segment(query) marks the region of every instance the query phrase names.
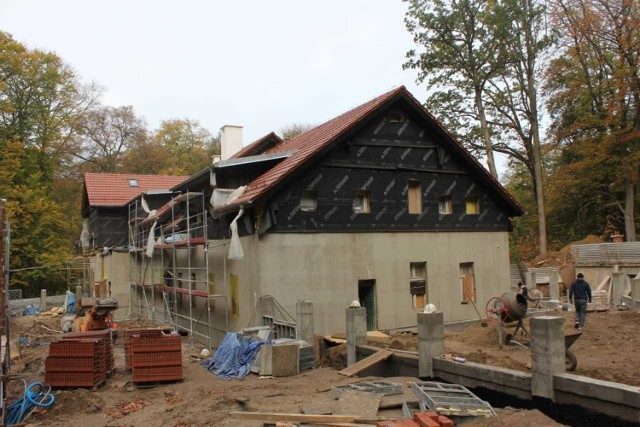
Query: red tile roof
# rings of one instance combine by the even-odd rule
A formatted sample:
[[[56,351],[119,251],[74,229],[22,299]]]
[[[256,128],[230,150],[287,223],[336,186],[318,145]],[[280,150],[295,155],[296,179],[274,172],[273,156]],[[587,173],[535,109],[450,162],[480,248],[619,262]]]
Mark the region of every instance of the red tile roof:
[[[266,135],[243,148],[232,156],[230,158],[232,159],[239,158],[251,155],[256,155],[263,154],[270,148],[270,145],[277,145],[282,143],[283,141],[280,137],[273,132]]]
[[[289,150],[297,150],[294,154],[265,173],[248,185],[247,189],[243,195],[225,208],[242,204],[253,201],[262,195],[283,178],[295,171],[334,140],[347,132],[370,113],[398,94],[405,90],[404,85],[375,98],[370,101],[355,108],[291,139],[285,141],[268,150],[266,154]]]
[[[441,132],[443,137],[452,143],[452,147],[468,160],[470,164],[490,186],[494,187],[516,214],[521,214],[525,211],[519,204],[481,164],[481,163],[466,150],[459,141],[440,124],[404,86],[400,86],[330,120],[308,131],[268,149],[264,154],[269,154],[282,151],[293,150],[295,153],[251,182],[242,196],[231,203],[218,209],[221,212],[233,210],[242,205],[252,203],[265,194],[288,176],[310,161],[332,142],[346,134],[371,114],[391,101],[402,97],[412,104]]]
[[[183,181],[189,178],[189,176],[172,176],[129,174],[95,173],[84,173],[84,184],[89,206],[124,206],[131,200],[143,192],[151,190],[168,190]],[[136,179],[138,183],[138,187],[133,187],[129,185],[129,179]]]

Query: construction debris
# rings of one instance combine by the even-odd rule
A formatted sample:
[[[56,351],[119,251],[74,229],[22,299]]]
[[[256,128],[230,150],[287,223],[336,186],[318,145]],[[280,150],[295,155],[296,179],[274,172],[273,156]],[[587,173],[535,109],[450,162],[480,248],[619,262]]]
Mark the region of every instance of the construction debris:
[[[373,393],[379,393],[385,396],[387,395],[402,394],[403,392],[401,384],[389,381],[380,380],[378,381],[361,382],[340,386],[336,386],[332,387],[332,394],[335,399],[339,399],[343,391],[350,390]]]
[[[478,416],[486,417],[495,416],[495,412],[489,403],[480,399],[465,387],[461,385],[436,382],[417,382],[412,384],[411,387],[421,403],[430,410],[442,415],[455,416],[469,416],[473,417]]]

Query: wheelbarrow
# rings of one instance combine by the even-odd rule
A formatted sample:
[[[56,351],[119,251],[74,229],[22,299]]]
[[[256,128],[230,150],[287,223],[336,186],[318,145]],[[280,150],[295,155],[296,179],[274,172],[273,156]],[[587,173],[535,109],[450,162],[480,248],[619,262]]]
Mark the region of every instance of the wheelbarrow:
[[[520,294],[505,293],[500,297],[494,297],[489,300],[486,307],[487,317],[491,322],[498,325],[498,336],[500,348],[504,342],[505,345],[516,344],[530,351],[529,342],[521,342],[514,339],[519,331],[530,339],[530,333],[524,325],[523,321],[527,316],[528,312],[526,299]],[[574,371],[577,367],[577,356],[569,349],[583,333],[581,332],[573,332],[565,335],[565,365],[566,371]],[[503,329],[506,327],[515,327],[514,332],[503,334]]]

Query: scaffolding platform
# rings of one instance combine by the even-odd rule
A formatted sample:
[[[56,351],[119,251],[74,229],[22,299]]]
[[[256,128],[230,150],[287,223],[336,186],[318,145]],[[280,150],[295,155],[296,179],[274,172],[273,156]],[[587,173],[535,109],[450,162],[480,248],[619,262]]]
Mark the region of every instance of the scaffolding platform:
[[[429,410],[434,411],[441,415],[461,417],[475,417],[480,416],[487,417],[496,416],[496,413],[488,402],[482,400],[462,385],[442,383],[440,382],[417,382],[411,383],[411,387],[420,403],[423,403]]]

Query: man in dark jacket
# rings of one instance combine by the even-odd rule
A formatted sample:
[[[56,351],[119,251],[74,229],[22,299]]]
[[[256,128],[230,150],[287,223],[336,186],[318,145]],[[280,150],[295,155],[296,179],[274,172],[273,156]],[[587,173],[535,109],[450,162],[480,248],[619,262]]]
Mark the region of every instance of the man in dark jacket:
[[[591,303],[592,299],[591,291],[589,283],[584,280],[584,275],[581,273],[577,273],[577,278],[571,285],[569,292],[569,299],[570,303],[575,303],[576,317],[575,328],[582,330],[584,327],[587,309],[587,302]]]

